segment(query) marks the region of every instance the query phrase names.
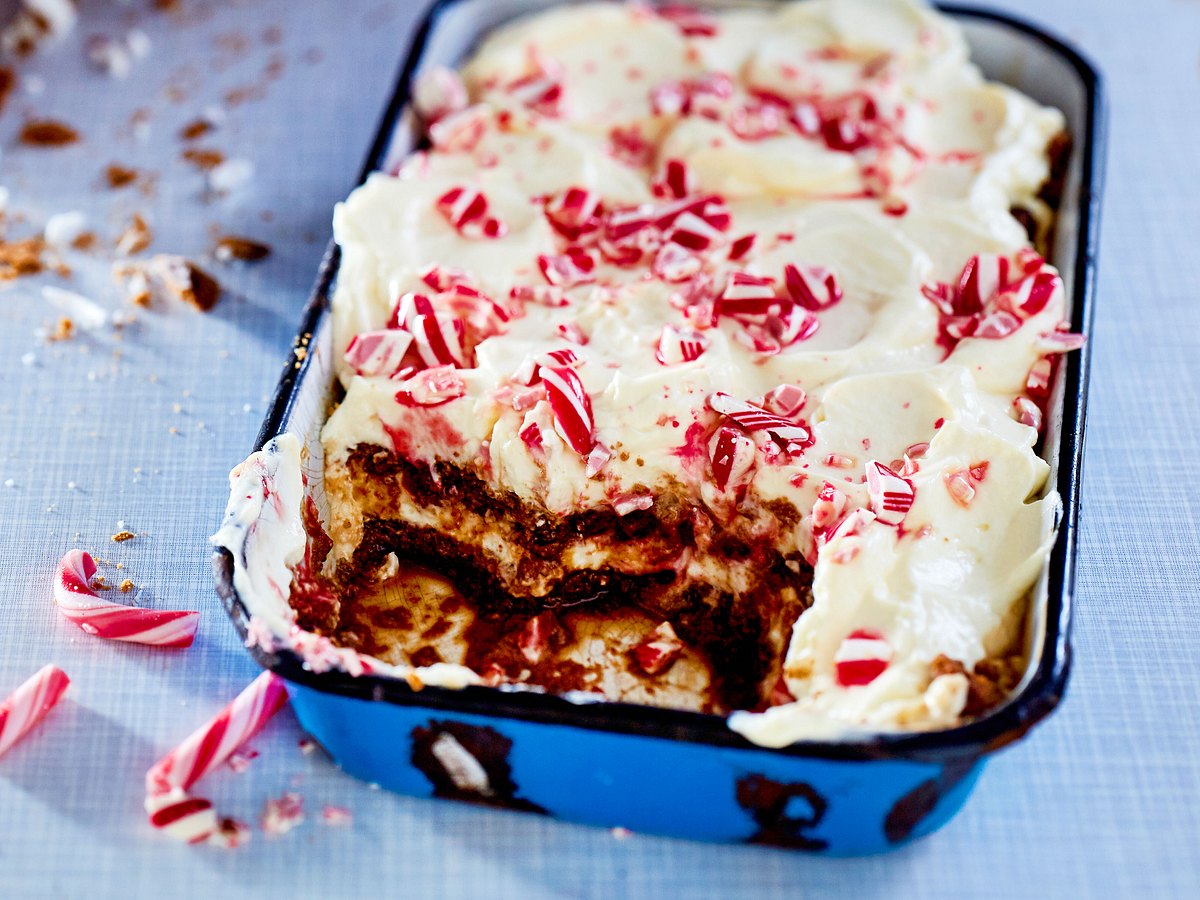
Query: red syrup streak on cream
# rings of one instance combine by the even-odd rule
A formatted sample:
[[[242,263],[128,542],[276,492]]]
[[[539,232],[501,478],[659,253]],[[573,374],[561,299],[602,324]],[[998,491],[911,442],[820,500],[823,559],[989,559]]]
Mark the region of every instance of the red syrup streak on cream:
[[[391,426],[386,423],[381,423],[383,429],[391,441],[396,454],[407,459],[413,459],[416,447],[428,448],[432,445],[450,447],[461,447],[465,442],[464,437],[440,414],[427,413],[421,417],[420,427],[417,429]]]
[[[707,461],[706,438],[706,426],[701,422],[695,421],[686,430],[683,444],[671,451],[673,455],[681,459],[686,468],[691,468],[697,466],[703,467]]]

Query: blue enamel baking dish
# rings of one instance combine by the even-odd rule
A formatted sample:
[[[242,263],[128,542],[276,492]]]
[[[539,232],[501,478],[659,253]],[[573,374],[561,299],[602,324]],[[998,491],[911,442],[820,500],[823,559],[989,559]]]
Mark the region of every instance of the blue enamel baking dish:
[[[1040,601],[1029,615],[1029,670],[1010,700],[978,720],[941,732],[873,736],[856,742],[803,741],[779,750],[756,747],[729,729],[723,717],[620,703],[582,704],[548,694],[503,692],[484,687],[414,689],[396,678],[309,671],[292,652],[253,651],[261,664],[288,680],[293,706],[302,724],[347,773],[405,794],[451,798],[550,815],[574,821],[705,840],[755,842],[841,856],[883,851],[937,830],[961,807],[991,754],[1019,739],[1055,708],[1063,695],[1070,663],[1070,629],[1089,357],[1087,348],[1065,357],[1053,395],[1043,450],[1064,506]],[[1034,26],[995,12],[956,6],[943,8],[961,23],[983,72],[1065,112],[1073,142],[1053,257],[1068,287],[1073,331],[1091,332],[1104,136],[1104,104],[1098,72],[1077,50]],[[364,167],[363,177],[405,155],[417,140],[407,98],[414,76],[429,64],[455,65],[488,30],[515,15],[552,5],[544,0],[437,0],[419,27]],[[338,249],[330,245],[302,321],[294,358],[290,357],[254,449],[286,431],[309,440],[322,424],[334,381],[329,346],[329,297],[338,267]],[[440,761],[433,745],[448,735],[480,763],[486,789],[462,788]],[[217,588],[235,625],[245,636],[249,615],[233,584],[233,558],[221,548],[213,556]]]

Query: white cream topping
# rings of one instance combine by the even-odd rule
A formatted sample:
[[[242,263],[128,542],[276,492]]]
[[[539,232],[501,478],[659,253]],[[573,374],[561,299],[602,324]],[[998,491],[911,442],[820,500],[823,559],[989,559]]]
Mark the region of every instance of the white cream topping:
[[[1039,500],[1048,467],[1033,452],[1037,429],[1014,420],[1013,405],[1065,311],[1061,284],[1006,337],[962,339],[949,353],[939,338],[939,309],[927,294],[941,282],[953,287],[971,256],[995,253],[1018,267],[1029,239],[1009,208],[1021,205],[1043,220],[1048,212],[1035,195],[1048,175],[1047,144],[1064,128],[1061,114],[980,76],[953,21],[909,0],[805,0],[770,9],[713,13],[716,35],[693,35],[641,7],[601,4],[571,6],[512,23],[489,38],[463,71],[471,102],[469,138],[411,157],[394,176],[375,174],[338,207],[333,225],[343,255],[334,299],[335,353],[339,359],[355,335],[388,327],[401,294],[427,294],[436,310],[466,321],[468,365],[453,372],[459,396],[429,407],[396,399],[413,384],[338,367],[347,395],[322,432],[328,463],[336,468],[360,442],[390,446],[416,462],[447,461],[470,468],[495,487],[559,515],[669,489],[726,517],[734,506],[747,533],[775,533],[778,552],[803,554],[814,563],[813,605],[795,625],[784,671],[794,703],[731,718],[731,726],[763,745],[857,731],[939,727],[954,723],[967,696],[962,677],[930,678],[930,662],[942,653],[968,665],[1012,646],[1024,603],[1050,548],[1055,496]],[[587,236],[574,242],[596,258],[595,283],[554,289],[539,271],[538,256],[562,254],[571,245],[542,211],[547,198],[578,187],[599,195],[607,209],[674,202],[654,195],[651,182],[671,159],[683,162],[693,182],[688,195],[717,194],[732,220],[699,264],[718,287],[737,270],[770,278],[782,297],[786,265],[821,266],[834,276],[842,299],[816,313],[817,331],[772,355],[748,347],[746,322],[732,315],[700,316],[681,299],[687,284],[655,277],[648,264],[619,266]],[[801,454],[780,453],[762,431],[743,499],[715,484],[708,440],[719,420],[707,401],[716,392],[751,401],[784,384],[800,386],[809,398],[798,415],[814,440]],[[519,375],[537,355],[569,348],[594,420],[590,439],[612,455],[589,477],[588,452],[572,447],[542,385],[527,386]],[[829,535],[808,516],[826,482],[845,495],[837,517],[873,509],[864,474],[872,459],[890,466],[912,456],[904,476],[916,492],[899,528],[862,514],[854,533]],[[885,669],[866,684],[843,684],[838,677],[838,648],[856,630],[880,635],[892,650]],[[502,306],[507,321],[481,324],[430,284],[429,267],[466,272],[466,282]],[[459,230],[437,205],[454,188],[477,188],[504,232],[494,239]],[[706,345],[699,359],[663,365],[655,355],[665,327],[700,332]],[[763,137],[745,123],[764,93],[787,100],[767,116],[796,118]],[[806,521],[780,530],[768,503],[790,502]],[[525,297],[521,285],[562,296],[561,307]],[[662,110],[680,91],[691,96],[690,115]],[[873,137],[857,148],[842,146],[865,119]],[[731,262],[732,241],[754,233],[753,248]],[[635,153],[621,138],[636,129]]]

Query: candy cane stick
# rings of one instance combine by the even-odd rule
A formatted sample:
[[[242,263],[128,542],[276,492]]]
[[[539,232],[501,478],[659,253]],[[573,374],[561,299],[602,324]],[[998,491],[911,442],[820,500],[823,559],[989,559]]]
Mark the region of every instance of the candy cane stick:
[[[70,683],[68,676],[54,665],[47,665],[22,684],[0,704],[0,757],[34,727],[59,701]]]
[[[214,718],[193,733],[152,767],[146,774],[146,794],[163,794],[177,788],[187,791],[201,778],[225,762],[233,751],[256,734],[288,700],[284,681],[270,672],[263,672]]]
[[[196,731],[160,760],[147,772],[145,806],[151,824],[169,836],[190,843],[199,843],[214,837],[219,826],[210,800],[190,795],[187,791],[201,778],[226,761],[235,750],[259,731],[286,702],[287,696],[283,681],[270,672],[264,672],[213,719]]]
[[[198,624],[199,613],[194,611],[158,611],[126,606],[101,599],[90,587],[90,581],[97,569],[91,554],[78,550],[70,550],[57,566],[53,593],[55,602],[64,616],[87,633],[107,639],[182,649],[192,644]]]

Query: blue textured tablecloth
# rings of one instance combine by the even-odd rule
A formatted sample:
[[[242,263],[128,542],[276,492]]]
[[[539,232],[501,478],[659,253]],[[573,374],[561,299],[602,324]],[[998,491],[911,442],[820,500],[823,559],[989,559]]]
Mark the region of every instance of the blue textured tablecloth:
[[[330,207],[351,187],[420,3],[182,2],[175,13],[154,13],[146,1],[129,5],[88,3],[79,27],[62,44],[17,67],[21,79],[0,119],[11,234],[31,230],[52,213],[79,208],[107,242],[134,210],[147,212],[158,250],[200,254],[211,248],[210,228],[262,238],[274,256],[253,268],[214,267],[229,293],[213,314],[145,311],[125,330],[45,345],[34,332],[56,318],[39,290],[44,282],[72,285],[111,309],[119,304],[104,263],[73,255],[74,279],[22,279],[0,291],[0,695],[50,660],[68,670],[75,684],[44,727],[0,761],[0,897],[541,896],[1156,897],[1200,895],[1200,637],[1199,425],[1200,221],[1200,4],[1178,0],[1082,3],[1077,0],[1006,0],[1003,6],[1036,19],[1085,47],[1109,77],[1112,129],[1083,506],[1074,670],[1066,702],[1047,724],[994,760],[962,815],[934,837],[885,857],[829,861],[768,849],[702,845],[569,825],[544,818],[392,796],[343,777],[321,754],[302,755],[298,726],[286,711],[252,744],[261,753],[245,774],[219,773],[205,784],[221,811],[254,821],[265,798],[293,788],[305,796],[309,820],[285,837],[255,839],[237,852],[179,847],[150,830],[141,812],[143,773],[149,764],[234,695],[256,673],[212,592],[205,538],[220,520],[228,470],[250,448],[329,232]],[[57,557],[74,545],[89,549],[156,604],[204,612],[197,644],[183,653],[119,646],[86,637],[59,618],[49,599]],[[224,199],[204,197],[203,177],[180,158],[179,128],[208,105],[226,102],[229,119],[198,144],[254,161],[256,177]],[[94,33],[117,34],[136,22],[154,45],[123,82],[96,75],[84,65],[83,42]],[[58,117],[81,129],[84,143],[59,151],[21,149],[13,136],[32,114]],[[112,161],[157,173],[152,196],[100,187],[101,170]],[[318,815],[326,802],[352,809],[353,827],[329,828]],[[148,134],[136,138],[130,116],[144,108]],[[121,545],[109,540],[122,523],[139,537]]]

